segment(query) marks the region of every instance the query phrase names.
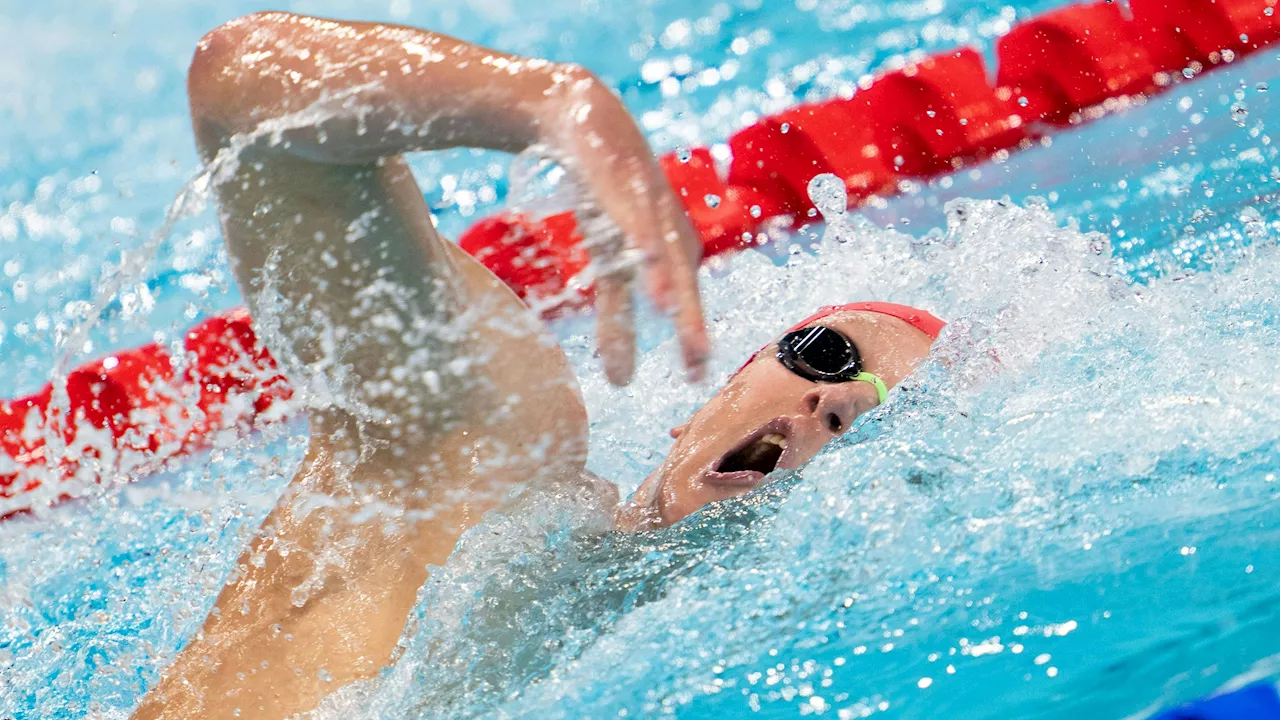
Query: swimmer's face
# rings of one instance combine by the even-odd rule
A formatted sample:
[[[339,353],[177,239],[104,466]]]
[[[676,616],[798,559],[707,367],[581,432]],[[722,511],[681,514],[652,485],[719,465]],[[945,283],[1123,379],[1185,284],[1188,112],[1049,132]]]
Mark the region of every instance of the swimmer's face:
[[[628,524],[641,526],[668,525],[677,522],[708,503],[739,496],[753,489],[774,469],[796,469],[809,461],[830,441],[848,431],[855,419],[878,405],[875,387],[867,382],[817,383],[794,374],[779,362],[775,342],[763,350],[685,424],[671,431],[677,442],[660,468],[645,481],[634,498]],[[863,360],[864,370],[878,375],[890,389],[908,375],[929,353],[932,338],[902,320],[875,312],[845,311],[813,322],[840,331],[856,344]]]

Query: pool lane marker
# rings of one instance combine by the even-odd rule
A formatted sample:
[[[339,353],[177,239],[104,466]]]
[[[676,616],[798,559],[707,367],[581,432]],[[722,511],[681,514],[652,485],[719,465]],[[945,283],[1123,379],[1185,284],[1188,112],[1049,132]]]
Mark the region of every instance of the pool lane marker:
[[[764,223],[797,226],[810,218],[809,180],[828,172],[844,181],[851,208],[898,191],[903,179],[927,179],[1029,147],[1048,133],[1098,118],[1132,98],[1148,96],[1280,40],[1276,0],[1130,0],[1128,18],[1116,3],[1102,2],[1065,6],[1018,24],[996,42],[997,70],[993,83],[980,54],[970,47],[951,50],[882,74],[858,88],[851,96],[798,105],[741,129],[726,140],[732,157],[723,175],[708,147],[665,154],[658,160],[703,240],[705,258],[736,251],[759,242]],[[291,390],[254,333],[248,313],[239,309],[202,321],[183,336],[186,362],[178,363],[154,343],[87,363],[68,375],[69,409],[52,409],[50,384],[29,396],[0,403],[0,519],[89,492],[102,477],[129,478],[157,469],[170,459],[209,446],[218,432],[247,432],[290,415]],[[460,236],[458,243],[521,295],[553,313],[583,304],[591,292],[570,282],[588,263],[572,212],[537,219],[505,213],[479,221]],[[50,458],[44,439],[52,435],[68,450]]]

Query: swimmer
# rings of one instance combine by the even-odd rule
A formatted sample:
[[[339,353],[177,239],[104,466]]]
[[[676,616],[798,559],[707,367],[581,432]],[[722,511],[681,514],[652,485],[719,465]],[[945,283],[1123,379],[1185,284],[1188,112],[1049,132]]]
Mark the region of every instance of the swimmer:
[[[538,145],[565,167],[585,196],[580,210],[595,260],[599,350],[609,380],[624,384],[634,371],[631,284],[640,257],[650,297],[674,318],[689,377],[700,378],[709,348],[695,280],[701,245],[632,119],[614,93],[582,67],[507,55],[419,29],[262,12],[228,23],[201,39],[189,72],[189,94],[196,141],[209,169],[233,272],[265,342],[308,406],[310,448],[294,480],[244,552],[204,624],[135,711],[138,718],[283,717],[312,709],[329,693],[389,665],[429,567],[443,564],[462,533],[516,490],[534,482],[589,483],[617,509],[616,531],[667,527],[710,503],[745,494],[774,469],[797,469],[879,403],[927,354],[942,322],[919,310],[884,304],[857,304],[822,310],[753,356],[707,404],[673,432],[674,449],[628,501],[619,503],[615,487],[586,473],[587,419],[570,365],[531,311],[484,267],[440,236],[403,153],[459,147],[519,152]]]

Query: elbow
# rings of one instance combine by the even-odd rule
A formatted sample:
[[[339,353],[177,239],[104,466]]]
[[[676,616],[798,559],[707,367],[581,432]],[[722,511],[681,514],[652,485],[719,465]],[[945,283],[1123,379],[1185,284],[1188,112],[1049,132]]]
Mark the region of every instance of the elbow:
[[[260,42],[260,31],[274,23],[282,13],[259,12],[233,20],[208,32],[198,42],[189,67],[187,87],[193,120],[200,124],[211,122],[235,130],[237,117],[246,109],[245,101],[251,99],[251,76],[257,74],[244,72],[252,69],[244,60],[252,54],[251,43]]]
[[[571,97],[587,97],[600,94],[601,92],[610,93],[608,86],[592,71],[575,63],[568,63],[558,66],[557,71],[553,76],[558,90]]]
[[[243,41],[243,31],[239,25],[244,18],[223,25],[205,34],[198,42],[188,70],[188,94],[194,108],[203,107],[221,91],[224,79],[232,73],[235,51]]]
[[[188,72],[187,85],[188,97],[193,120],[198,125],[205,125],[212,121],[219,124],[234,82],[237,50],[243,42],[242,18],[223,25],[205,34],[197,44]]]
[[[610,87],[591,71],[577,64],[568,63],[556,66],[551,75],[552,85],[545,94],[547,110],[559,119],[574,117],[583,108],[607,108],[621,103]]]

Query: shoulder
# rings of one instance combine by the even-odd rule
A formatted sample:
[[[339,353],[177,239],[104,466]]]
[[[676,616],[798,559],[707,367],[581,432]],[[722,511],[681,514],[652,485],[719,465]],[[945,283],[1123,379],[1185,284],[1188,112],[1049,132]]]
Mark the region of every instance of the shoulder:
[[[620,493],[616,485],[585,469],[544,474],[532,480],[498,512],[509,522],[521,526],[523,530],[513,527],[507,529],[518,534],[527,534],[533,527],[567,527],[594,532],[610,532],[616,527]]]
[[[584,469],[580,472],[580,481],[591,493],[600,506],[607,508],[616,508],[621,501],[619,489],[614,483],[603,478],[588,470]]]

